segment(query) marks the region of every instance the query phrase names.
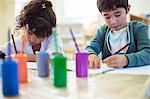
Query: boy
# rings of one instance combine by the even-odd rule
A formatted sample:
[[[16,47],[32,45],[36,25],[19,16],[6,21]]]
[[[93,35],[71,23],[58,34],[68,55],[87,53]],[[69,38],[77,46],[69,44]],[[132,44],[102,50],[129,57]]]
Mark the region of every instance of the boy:
[[[139,22],[131,22],[127,23],[127,13],[128,15],[130,9],[130,5],[128,4],[128,0],[97,0],[97,6],[106,24],[106,25],[101,26],[97,31],[95,36],[88,46],[86,48],[89,54],[88,58],[90,67],[93,68],[98,68],[101,66],[99,57],[98,56],[99,53],[102,52],[102,58],[103,62],[107,64],[110,67],[116,68],[120,68],[138,66],[146,65],[150,64],[150,40],[148,37],[148,26],[145,25]]]

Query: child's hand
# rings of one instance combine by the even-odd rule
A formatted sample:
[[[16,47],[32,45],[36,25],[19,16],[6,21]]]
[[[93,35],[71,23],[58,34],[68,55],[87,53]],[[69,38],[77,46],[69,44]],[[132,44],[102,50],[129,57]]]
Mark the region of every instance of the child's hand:
[[[108,57],[102,61],[105,63],[110,67],[117,68],[121,68],[127,65],[128,64],[128,60],[126,56],[121,54],[115,54],[117,55],[113,55],[109,57]]]
[[[100,68],[100,59],[97,55],[93,54],[89,54],[91,55],[88,55],[88,59],[90,68]]]

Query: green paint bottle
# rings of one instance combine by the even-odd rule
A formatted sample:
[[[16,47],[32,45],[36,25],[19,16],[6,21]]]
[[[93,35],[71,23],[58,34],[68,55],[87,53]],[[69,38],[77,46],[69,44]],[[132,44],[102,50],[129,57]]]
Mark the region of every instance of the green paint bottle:
[[[65,87],[67,83],[67,77],[66,62],[66,57],[62,55],[64,54],[61,53],[61,50],[59,46],[58,45],[58,41],[57,37],[58,33],[56,32],[58,32],[56,27],[52,28],[52,36],[54,36],[54,42],[55,48],[55,52],[51,54],[53,55],[50,56],[51,62],[51,78],[54,84],[54,86],[59,87]]]
[[[53,69],[53,80],[54,86],[59,87],[65,87],[67,83],[67,77],[66,62],[66,57],[61,54],[58,53],[54,55],[51,57],[51,65]]]

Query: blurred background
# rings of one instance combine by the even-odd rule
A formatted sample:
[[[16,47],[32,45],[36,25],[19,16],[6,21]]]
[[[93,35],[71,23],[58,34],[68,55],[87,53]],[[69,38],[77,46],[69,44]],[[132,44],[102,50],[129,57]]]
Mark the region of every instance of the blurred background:
[[[60,31],[60,36],[62,37],[63,45],[63,49],[68,59],[74,59],[74,53],[76,50],[74,46],[74,43],[70,34],[69,29],[71,27],[74,33],[78,43],[80,50],[84,50],[85,47],[87,43],[91,40],[94,35],[96,30],[100,25],[104,24],[104,22],[98,11],[96,3],[96,0],[51,0],[53,4],[53,8],[55,11],[57,18],[57,26],[59,27]],[[15,29],[16,23],[16,16],[18,15],[25,4],[31,0],[0,0],[0,44],[5,44],[7,41],[7,31],[8,27],[11,28],[11,29],[12,34],[16,28]],[[149,25],[150,21],[150,0],[129,0],[129,3],[131,6],[130,14],[128,14],[128,21],[132,20],[136,20],[141,21],[148,25]]]

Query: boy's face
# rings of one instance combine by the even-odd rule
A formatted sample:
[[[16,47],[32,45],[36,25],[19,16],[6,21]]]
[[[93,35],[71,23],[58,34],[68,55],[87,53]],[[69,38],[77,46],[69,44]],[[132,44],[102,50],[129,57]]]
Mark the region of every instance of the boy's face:
[[[107,11],[103,11],[101,12],[102,16],[104,19],[107,26],[113,30],[117,31],[125,27],[126,27],[127,23],[126,20],[128,11],[127,11],[123,8],[116,8],[115,10]]]

